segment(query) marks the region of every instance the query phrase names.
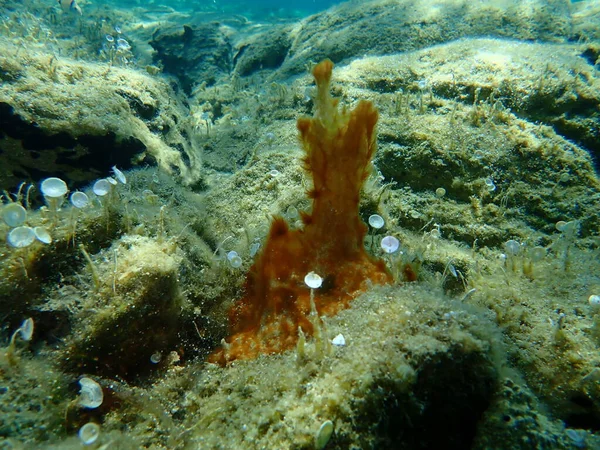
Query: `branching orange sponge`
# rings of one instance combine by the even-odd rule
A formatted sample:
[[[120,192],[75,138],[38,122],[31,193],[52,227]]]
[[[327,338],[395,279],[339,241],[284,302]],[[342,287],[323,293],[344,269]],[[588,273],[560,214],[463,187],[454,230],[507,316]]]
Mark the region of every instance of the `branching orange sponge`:
[[[245,295],[230,310],[231,337],[209,358],[213,362],[224,364],[233,360],[253,358],[260,353],[277,353],[293,348],[297,341],[300,327],[304,334],[313,334],[313,326],[308,317],[310,310],[310,290],[304,283],[304,276],[312,271],[324,277],[323,285],[313,294],[318,315],[332,315],[349,306],[350,301],[372,283],[389,283],[392,278],[383,261],[374,258],[365,251],[363,242],[367,228],[359,216],[359,198],[361,189],[371,170],[371,161],[376,149],[375,127],[378,119],[378,112],[370,101],[361,101],[353,111],[338,110],[338,101],[330,96],[329,88],[333,65],[332,61],[326,60],[316,66],[313,71],[318,90],[315,104],[316,112],[313,118],[299,118],[297,126],[305,153],[303,160],[305,170],[312,176],[313,188],[307,193],[312,200],[312,212],[303,214],[304,229],[291,230],[281,217],[275,218],[263,249],[247,275]]]

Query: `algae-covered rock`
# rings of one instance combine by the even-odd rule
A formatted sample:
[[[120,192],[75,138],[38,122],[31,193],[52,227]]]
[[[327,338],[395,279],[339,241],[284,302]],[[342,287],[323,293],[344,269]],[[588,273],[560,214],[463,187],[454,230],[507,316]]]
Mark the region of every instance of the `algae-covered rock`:
[[[518,256],[514,268],[509,265],[506,270],[491,266],[480,275],[472,277],[471,282],[478,292],[468,301],[494,311],[496,323],[503,328],[507,344],[507,352],[514,367],[519,369],[528,387],[551,412],[553,417],[562,420],[567,427],[597,432],[594,425],[600,416],[600,390],[597,382],[600,359],[597,350],[598,340],[593,329],[599,322],[597,311],[589,302],[589,296],[600,289],[598,250],[582,250],[574,241],[559,235],[550,246],[552,253],[528,266],[525,252]]]
[[[472,244],[498,246],[512,237],[538,239],[554,233],[556,221],[578,220],[582,236],[595,235],[600,227],[597,218],[600,188],[591,152],[596,149],[585,136],[555,126],[556,122],[598,123],[593,109],[580,109],[574,99],[570,104],[565,99],[588,98],[597,103],[600,94],[593,76],[594,69],[580,55],[586,44],[545,45],[485,39],[468,39],[428,49],[391,56],[364,58],[336,70],[334,88],[343,101],[350,104],[357,98],[368,98],[380,107],[379,146],[374,165],[387,187],[381,192],[381,184],[366,189],[364,205],[370,214],[377,212],[385,216],[388,224],[416,231],[430,231],[436,223],[444,237]],[[230,178],[216,184],[206,199],[223,214],[208,218],[221,235],[243,227],[251,230],[261,227],[262,217],[253,213],[258,210],[263,214],[286,213],[287,208],[304,209],[302,193],[303,175],[299,165],[300,152],[292,145],[295,132],[293,121],[267,115],[264,120],[279,144],[271,149],[260,137],[253,150],[259,161],[252,161]],[[248,142],[239,131],[234,134],[217,124],[206,145],[226,142],[231,148],[239,135],[238,157],[248,150]],[[527,115],[533,108],[533,97],[541,97],[558,107],[548,109],[543,122],[539,122],[540,114]],[[243,91],[226,97],[227,109],[246,108],[251,102]],[[294,82],[284,97],[285,108],[309,83],[302,77]],[[240,201],[234,205],[228,196],[221,197],[232,185]],[[552,56],[554,75],[548,76],[545,62]],[[574,73],[575,68],[587,76],[588,82],[583,82]],[[434,194],[439,187],[445,191],[441,199]],[[267,174],[274,168],[280,174],[274,178]],[[210,101],[212,94],[208,92],[199,97]]]
[[[65,202],[60,210],[52,213],[45,208],[28,211],[27,225],[47,229],[52,241],[48,243],[34,242],[26,248],[15,248],[0,240],[0,255],[4,261],[0,268],[0,309],[7,322],[16,326],[28,314],[37,322],[35,341],[54,342],[67,336],[78,337],[73,357],[66,362],[73,374],[79,374],[83,368],[92,373],[102,373],[110,368],[130,377],[161,367],[160,361],[191,333],[197,337],[197,328],[205,328],[209,309],[215,306],[204,301],[207,296],[203,289],[214,288],[216,280],[206,281],[198,274],[212,264],[212,251],[192,229],[201,226],[195,222],[200,209],[197,195],[183,189],[169,177],[152,169],[127,173],[127,186],[113,187],[112,193],[101,199],[88,190],[90,204],[81,210]],[[182,284],[196,305],[183,304]],[[198,353],[204,346],[195,342],[187,348],[192,353]],[[200,305],[206,308],[201,319],[191,308]],[[5,235],[10,231],[6,224],[0,222],[0,233]],[[149,358],[154,354],[158,355],[157,364],[152,364]],[[181,246],[185,251],[186,258],[183,262]]]
[[[254,361],[237,363],[225,369],[208,367],[200,374],[184,405],[189,414],[189,441],[215,449],[224,440],[237,449],[250,441],[255,449],[265,445],[280,448],[313,448],[318,430],[324,421],[332,420],[335,430],[327,448],[437,448],[446,445],[452,448],[467,448],[473,439],[477,423],[490,402],[501,364],[497,331],[483,318],[454,304],[447,303],[414,285],[399,289],[380,289],[356,299],[353,308],[327,320],[327,340],[340,332],[345,336],[347,346],[331,348],[328,356],[318,357],[313,352],[318,342],[308,341],[305,359],[293,352],[278,356],[266,356]],[[423,434],[424,429],[436,431]]]
[[[400,206],[400,223],[411,228],[421,228],[432,218],[453,237],[466,242],[475,240],[484,245],[497,245],[511,235],[530,235],[532,231],[554,232],[554,224],[561,220],[580,220],[583,235],[598,233],[597,213],[600,187],[590,153],[595,147],[587,148],[588,140],[577,134],[572,134],[559,127],[549,128],[557,122],[598,122],[595,113],[572,106],[554,113],[547,109],[546,126],[534,122],[540,114],[528,118],[525,111],[532,97],[543,96],[550,102],[562,103],[554,94],[562,88],[563,98],[600,98],[599,87],[591,76],[594,68],[577,55],[586,47],[579,45],[543,45],[475,39],[462,41],[412,53],[364,59],[340,70],[340,79],[348,81],[354,86],[345,94],[351,98],[366,95],[378,102],[382,110],[379,156],[375,164],[387,182],[395,183],[390,190],[395,205]],[[539,86],[547,70],[544,63],[551,55],[554,62],[553,76]],[[583,82],[571,72],[575,68],[590,75],[588,82]],[[437,188],[445,189],[444,201],[438,202],[434,194]],[[460,214],[451,214],[451,208],[465,206]]]
[[[344,2],[326,11],[302,20],[290,33],[292,44],[278,73],[287,76],[304,72],[308,64],[317,62],[326,57],[337,63],[366,55],[382,55],[414,50],[467,37],[482,36],[557,42],[570,36],[572,19],[568,5],[561,1],[538,1],[523,3],[515,0],[507,1],[489,1],[473,3],[454,1],[438,3],[434,6],[428,2],[415,3],[414,1],[377,0],[365,2]],[[592,18],[585,16],[579,19],[584,24],[594,23]]]
[[[204,83],[208,85],[214,84],[219,77],[229,72],[231,67],[232,53],[229,35],[233,34],[227,27],[216,22],[211,23],[189,24],[182,27],[162,28],[155,32],[150,43],[156,51],[154,59],[162,64],[165,71],[176,76],[185,92],[190,93],[194,85]]]
[[[69,387],[70,377],[54,365],[51,360],[39,355],[33,357],[31,349],[28,349],[26,343],[18,343],[16,351],[16,356],[9,361],[6,357],[7,347],[0,347],[0,376],[1,384],[0,409],[0,442],[6,447],[19,446],[18,442],[45,442],[54,440],[64,429],[64,414],[70,401]]]
[[[268,69],[275,69],[281,66],[287,55],[292,44],[292,27],[283,25],[279,25],[274,27],[269,27],[264,31],[258,34],[253,33],[249,36],[241,38],[236,45],[236,51],[233,58],[236,72],[241,76],[246,76],[258,71]]]
[[[0,166],[0,189],[12,190],[23,181],[38,181],[48,176],[61,176],[69,181],[70,186],[81,186],[107,172],[115,165],[126,168],[142,164],[156,164],[189,184],[197,181],[200,157],[186,136],[185,123],[186,109],[167,82],[136,70],[95,63],[73,60],[17,46],[2,38],[3,51],[0,60],[0,72],[3,81],[0,87]]]
[[[72,207],[67,211],[60,211],[60,218],[57,219],[45,209],[40,211],[29,211],[27,222],[33,227],[41,227],[48,232],[51,242],[46,244],[36,239],[32,244],[24,248],[14,248],[3,239],[0,243],[0,257],[4,263],[0,267],[0,311],[12,321],[20,315],[37,308],[44,302],[43,294],[52,285],[69,276],[85,264],[78,246],[80,242],[85,242],[88,251],[94,253],[110,245],[114,239],[122,233],[125,228],[123,217],[117,211],[90,207],[83,214]],[[0,232],[4,237],[9,233],[9,229],[4,223],[0,223]]]
[[[502,448],[519,449],[525,450],[533,447],[568,448],[593,448],[600,443],[598,438],[587,433],[583,429],[570,428],[565,432],[563,423],[543,414],[540,410],[540,406],[535,396],[526,386],[507,377],[503,382],[492,405],[486,413],[478,430],[473,449],[498,448],[498,442],[502,442]]]
[[[126,378],[146,372],[174,347],[177,341],[178,319],[183,299],[178,282],[178,271],[181,259],[172,243],[161,243],[151,239],[130,237],[122,239],[108,254],[113,257],[97,268],[97,293],[88,297],[81,306],[80,312],[74,316],[75,325],[64,358],[65,366],[74,371],[107,375],[117,373]],[[151,355],[157,355],[153,364]]]

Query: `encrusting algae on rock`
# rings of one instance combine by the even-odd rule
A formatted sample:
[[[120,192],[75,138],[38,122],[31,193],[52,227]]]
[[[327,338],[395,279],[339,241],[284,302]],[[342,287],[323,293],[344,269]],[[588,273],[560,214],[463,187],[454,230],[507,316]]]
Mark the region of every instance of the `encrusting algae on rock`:
[[[314,67],[313,74],[317,84],[316,111],[314,118],[298,118],[297,126],[305,153],[303,160],[305,170],[313,177],[313,188],[307,193],[312,200],[312,213],[302,213],[303,229],[291,230],[281,216],[274,219],[263,250],[247,275],[244,297],[233,306],[230,312],[231,335],[220,349],[211,355],[210,361],[222,364],[238,359],[254,358],[261,353],[277,353],[293,348],[297,341],[300,328],[304,334],[313,334],[313,325],[309,319],[311,294],[303,279],[308,272],[316,272],[324,278],[323,284],[314,294],[314,301],[319,315],[332,315],[349,306],[351,300],[373,283],[380,284],[391,282],[392,278],[383,261],[370,256],[365,250],[363,242],[367,228],[359,216],[360,191],[371,170],[371,161],[376,150],[375,128],[378,118],[378,112],[370,101],[361,101],[353,111],[338,110],[338,100],[332,98],[329,92],[333,63],[328,59]]]

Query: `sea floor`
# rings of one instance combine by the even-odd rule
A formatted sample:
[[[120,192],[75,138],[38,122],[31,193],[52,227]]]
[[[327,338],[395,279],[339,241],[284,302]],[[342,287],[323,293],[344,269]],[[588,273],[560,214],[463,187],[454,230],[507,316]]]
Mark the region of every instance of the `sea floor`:
[[[0,188],[3,192],[0,231],[0,448],[193,449],[557,449],[600,448],[600,181],[598,177],[600,125],[600,2],[486,1],[477,3],[385,1],[347,2],[307,18],[288,17],[265,20],[211,10],[193,13],[162,6],[121,7],[81,3],[82,16],[30,0],[21,5],[0,1]],[[283,217],[291,234],[306,228],[316,194],[299,137],[297,118],[313,116],[318,98],[310,70],[325,57],[334,60],[331,93],[345,112],[365,99],[378,109],[377,149],[360,194],[358,213],[366,225],[373,214],[381,217],[383,227],[366,226],[363,248],[391,276],[388,284],[364,283],[347,308],[332,316],[306,315],[312,332],[300,333],[285,308],[264,313],[281,316],[281,338],[290,350],[213,365],[211,355],[229,345],[237,307],[255,281],[252,268],[263,258],[273,217]],[[39,182],[53,177],[64,179],[70,192],[51,198]],[[380,246],[384,236],[398,238],[400,250],[388,254]],[[328,295],[337,280],[326,279],[310,296]],[[293,290],[311,291],[296,280],[271,280]]]

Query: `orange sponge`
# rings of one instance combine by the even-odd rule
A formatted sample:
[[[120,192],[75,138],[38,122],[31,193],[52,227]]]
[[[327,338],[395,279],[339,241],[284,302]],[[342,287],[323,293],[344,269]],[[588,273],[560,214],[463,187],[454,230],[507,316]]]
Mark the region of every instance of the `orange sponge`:
[[[302,230],[291,230],[281,217],[274,218],[266,243],[247,276],[245,295],[230,310],[231,336],[222,347],[210,356],[209,361],[224,364],[232,360],[252,358],[261,353],[278,353],[295,347],[300,327],[304,334],[312,334],[313,326],[308,317],[310,310],[310,290],[304,283],[304,276],[311,271],[323,277],[323,285],[313,294],[318,315],[332,315],[349,306],[351,300],[373,283],[389,283],[392,278],[383,261],[374,258],[365,251],[363,242],[367,228],[359,216],[359,198],[361,189],[371,170],[371,160],[376,150],[375,128],[379,114],[371,102],[362,101],[350,112],[337,110],[337,102],[330,96],[329,87],[334,63],[326,59],[312,70],[317,84],[316,110],[315,117],[298,119],[297,126],[305,153],[303,160],[304,168],[313,178],[313,188],[307,193],[312,200],[312,212],[302,214],[304,226]]]

